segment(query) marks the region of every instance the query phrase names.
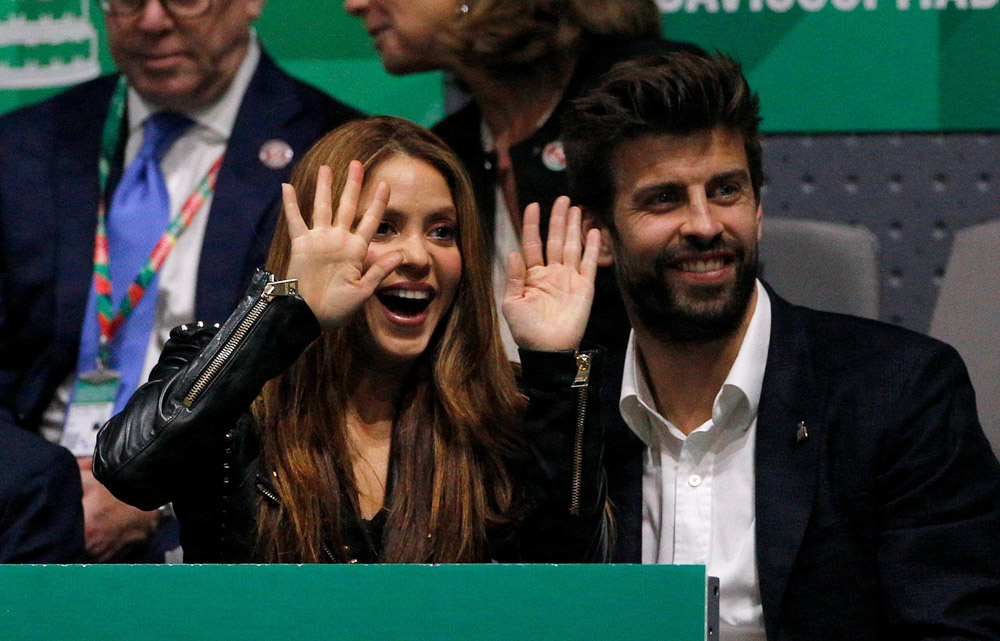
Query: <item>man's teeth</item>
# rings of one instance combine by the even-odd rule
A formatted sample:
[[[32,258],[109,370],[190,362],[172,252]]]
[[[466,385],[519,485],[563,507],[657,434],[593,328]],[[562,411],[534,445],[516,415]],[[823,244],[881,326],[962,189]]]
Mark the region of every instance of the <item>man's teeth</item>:
[[[694,272],[707,272],[722,269],[724,265],[724,261],[721,259],[715,259],[711,260],[707,260],[687,261],[680,264],[680,269],[683,271]]]
[[[388,290],[383,293],[386,295],[407,299],[422,300],[428,300],[431,296],[431,292],[426,290]]]

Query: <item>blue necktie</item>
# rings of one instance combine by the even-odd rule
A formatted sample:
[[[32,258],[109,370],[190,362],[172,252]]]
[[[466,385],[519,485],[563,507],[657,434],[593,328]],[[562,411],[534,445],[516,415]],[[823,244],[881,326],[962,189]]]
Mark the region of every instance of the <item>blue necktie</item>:
[[[130,284],[135,280],[167,226],[170,215],[170,199],[159,163],[170,147],[194,122],[187,117],[173,112],[162,112],[149,117],[145,122],[141,149],[125,170],[114,194],[107,216],[107,226],[113,307],[116,311]],[[122,380],[115,406],[115,412],[120,411],[138,384],[155,318],[158,278],[154,278],[145,294],[112,341],[110,367],[121,374]],[[80,374],[95,369],[100,332],[97,318],[96,295],[92,281],[83,328],[77,369]]]

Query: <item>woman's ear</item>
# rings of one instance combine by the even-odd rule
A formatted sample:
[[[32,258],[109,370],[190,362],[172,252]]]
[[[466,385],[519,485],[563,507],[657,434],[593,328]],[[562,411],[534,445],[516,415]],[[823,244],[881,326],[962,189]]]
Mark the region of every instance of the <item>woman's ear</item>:
[[[606,267],[613,265],[612,241],[610,231],[603,224],[598,217],[585,208],[583,208],[583,217],[582,221],[584,229],[584,236],[590,229],[595,228],[599,230],[601,235],[601,242],[597,261],[599,266]]]

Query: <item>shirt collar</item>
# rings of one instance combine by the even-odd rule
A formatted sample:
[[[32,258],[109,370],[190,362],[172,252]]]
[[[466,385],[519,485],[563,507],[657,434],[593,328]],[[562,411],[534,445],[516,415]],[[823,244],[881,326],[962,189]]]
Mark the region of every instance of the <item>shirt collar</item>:
[[[182,113],[193,119],[196,123],[209,131],[210,135],[224,141],[229,139],[244,95],[261,57],[261,50],[255,32],[252,31],[247,52],[230,85],[221,97],[209,105],[193,110],[187,110]],[[142,97],[130,86],[128,92],[128,120],[130,135],[136,133],[150,115],[162,110]]]
[[[713,424],[734,425],[743,430],[748,429],[757,415],[770,340],[771,308],[769,296],[758,280],[756,284],[757,302],[737,356],[713,404],[712,418]],[[656,410],[655,401],[638,359],[638,351],[634,330],[630,335],[626,353],[619,407],[622,416],[629,428],[647,445],[651,445],[654,438],[652,432],[654,423],[668,423]],[[650,421],[655,416],[660,421]]]

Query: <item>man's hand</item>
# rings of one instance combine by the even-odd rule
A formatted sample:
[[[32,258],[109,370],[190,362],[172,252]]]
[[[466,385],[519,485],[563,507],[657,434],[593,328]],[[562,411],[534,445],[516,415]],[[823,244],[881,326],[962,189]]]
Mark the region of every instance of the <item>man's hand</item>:
[[[143,511],[128,505],[114,498],[107,489],[96,480],[92,472],[92,459],[88,457],[78,458],[83,488],[83,507],[84,511],[86,551],[89,559],[95,562],[112,562],[134,547],[147,541],[159,523],[160,515],[159,510]]]
[[[525,209],[522,238],[523,255],[514,251],[508,258],[508,278],[503,310],[512,334],[519,347],[543,351],[555,351],[578,348],[586,328],[593,299],[601,232],[593,228],[587,233],[584,248],[581,209],[570,206],[569,198],[562,196],[554,202],[550,218],[548,238],[543,250],[539,227],[540,207],[533,203]]]

